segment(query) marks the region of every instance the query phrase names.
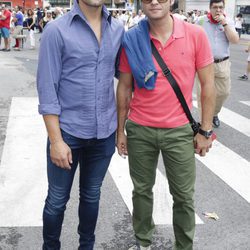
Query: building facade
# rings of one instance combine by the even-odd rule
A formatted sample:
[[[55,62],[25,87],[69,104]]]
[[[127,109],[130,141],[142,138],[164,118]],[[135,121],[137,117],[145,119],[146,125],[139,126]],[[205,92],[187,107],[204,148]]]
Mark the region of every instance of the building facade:
[[[35,9],[33,8],[38,7],[42,8],[43,7],[43,3],[42,0],[0,0],[0,4],[6,4],[6,6],[8,6],[12,8],[16,7],[17,6],[21,6],[25,9],[29,9],[30,8]]]

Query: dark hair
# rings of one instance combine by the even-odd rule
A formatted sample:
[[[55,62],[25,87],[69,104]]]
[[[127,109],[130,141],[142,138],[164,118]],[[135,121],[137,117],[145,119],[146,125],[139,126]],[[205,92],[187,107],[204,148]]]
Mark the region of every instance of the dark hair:
[[[28,16],[33,16],[34,14],[34,13],[32,9],[28,9],[27,12]]]
[[[238,18],[238,17],[242,18],[243,17],[241,13],[239,13],[239,15],[238,13],[236,17]]]
[[[210,8],[213,4],[214,3],[218,3],[222,2],[223,4],[224,5],[225,5],[225,1],[223,0],[210,0],[210,6],[209,4]]]

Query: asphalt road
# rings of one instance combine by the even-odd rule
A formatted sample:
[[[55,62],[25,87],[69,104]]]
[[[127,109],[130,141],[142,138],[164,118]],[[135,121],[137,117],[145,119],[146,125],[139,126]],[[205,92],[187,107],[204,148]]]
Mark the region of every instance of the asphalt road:
[[[231,56],[232,66],[231,70],[232,88],[230,97],[225,104],[225,111],[220,129],[216,129],[219,144],[214,149],[214,158],[212,166],[197,157],[197,175],[195,200],[196,204],[196,213],[203,223],[197,224],[194,249],[203,250],[250,250],[250,203],[247,186],[242,186],[243,190],[237,189],[243,180],[239,179],[234,183],[234,179],[239,177],[250,176],[250,143],[249,136],[250,116],[250,81],[243,82],[236,78],[245,71],[247,54],[244,52],[246,40],[241,40],[240,44],[231,46]],[[28,50],[25,43],[24,50],[19,52],[0,52],[0,158],[3,154],[3,150],[7,136],[7,125],[11,103],[13,97],[21,97],[25,98],[37,96],[35,82],[37,63],[37,51]],[[116,250],[125,250],[134,240],[131,222],[131,215],[120,190],[110,173],[108,173],[103,186],[100,208],[100,214],[96,231],[96,242],[95,249]],[[6,226],[1,224],[1,220],[5,219],[0,215],[0,250],[10,250],[14,249],[27,250],[34,250],[41,249],[42,237],[42,226]],[[78,248],[77,221],[78,187],[78,179],[76,175],[65,217],[61,239],[63,250],[73,250]],[[153,249],[165,250],[173,248],[173,233],[171,224],[156,225]],[[217,221],[203,217],[203,212],[216,212],[221,219]],[[0,172],[0,197],[5,184],[3,172]],[[164,173],[161,158],[159,164],[159,171]],[[244,124],[240,124],[241,130],[236,123],[243,117]],[[24,197],[15,197],[17,203],[21,203]],[[12,209],[3,203],[0,206],[7,210]],[[25,214],[20,209],[20,217],[29,216]],[[244,164],[245,168],[243,175],[239,175]],[[219,169],[224,169],[226,173],[221,173]],[[227,172],[233,173],[227,178]],[[15,176],[16,183],[20,176]],[[33,209],[31,204],[30,208],[31,214]],[[197,110],[193,109],[196,117]],[[0,171],[4,166],[0,165]],[[33,200],[34,206],[37,201]]]

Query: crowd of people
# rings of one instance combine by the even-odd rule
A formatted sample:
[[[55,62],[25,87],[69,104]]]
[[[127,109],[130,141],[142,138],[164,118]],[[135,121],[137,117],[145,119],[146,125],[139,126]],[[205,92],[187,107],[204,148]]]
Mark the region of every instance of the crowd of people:
[[[26,35],[22,34],[25,28],[28,32],[30,46],[29,49],[35,49],[35,38],[34,36],[35,32],[42,32],[47,23],[63,15],[67,10],[58,7],[52,10],[49,8],[40,9],[42,8],[29,9],[25,9],[20,6],[16,6],[15,8],[11,8],[3,4],[0,7],[0,45],[1,51],[5,52],[9,52],[12,48],[16,51],[20,51],[23,47],[23,43],[26,39]],[[12,38],[16,43],[11,47],[12,42]],[[1,43],[3,39],[3,44]]]

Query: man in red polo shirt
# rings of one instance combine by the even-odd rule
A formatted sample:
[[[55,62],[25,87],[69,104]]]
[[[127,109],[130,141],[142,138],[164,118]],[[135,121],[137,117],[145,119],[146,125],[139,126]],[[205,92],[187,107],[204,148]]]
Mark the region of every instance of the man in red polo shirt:
[[[133,226],[137,243],[129,249],[151,249],[152,237],[154,226],[152,218],[153,204],[153,195],[152,191],[155,181],[156,171],[159,153],[161,152],[163,159],[171,193],[173,197],[173,224],[175,236],[175,249],[189,250],[193,249],[193,240],[195,228],[194,194],[195,176],[195,152],[201,156],[205,156],[212,144],[211,134],[212,128],[212,120],[215,103],[215,89],[213,79],[213,57],[209,43],[205,33],[201,28],[175,18],[170,13],[170,8],[175,0],[142,0],[144,12],[148,18],[149,36],[179,85],[189,107],[192,108],[192,92],[196,71],[201,82],[201,98],[202,110],[201,129],[197,135],[193,138],[193,132],[185,113],[171,86],[163,74],[158,64],[150,53],[149,54],[158,73],[154,84],[148,88],[140,82],[135,82],[132,95],[133,82],[141,68],[148,66],[148,57],[141,61],[137,60],[148,50],[140,51],[141,46],[145,45],[145,39],[139,31],[140,23],[137,27],[138,31],[137,43],[133,42],[129,34],[136,34],[132,28],[125,34],[120,61],[120,77],[117,90],[118,118],[117,145],[119,155],[128,155],[130,174],[134,186],[133,195]],[[130,59],[131,51],[135,54]],[[151,72],[144,79],[152,76]],[[126,129],[126,136],[124,130],[126,122]],[[135,47],[139,50],[133,51]],[[141,41],[142,45],[137,46]],[[136,60],[137,64],[133,64]]]
[[[2,51],[10,51],[10,22],[11,14],[9,10],[8,10],[4,4],[2,4],[2,8],[0,18],[0,28],[1,36],[3,37],[4,41],[4,49],[3,47]]]

